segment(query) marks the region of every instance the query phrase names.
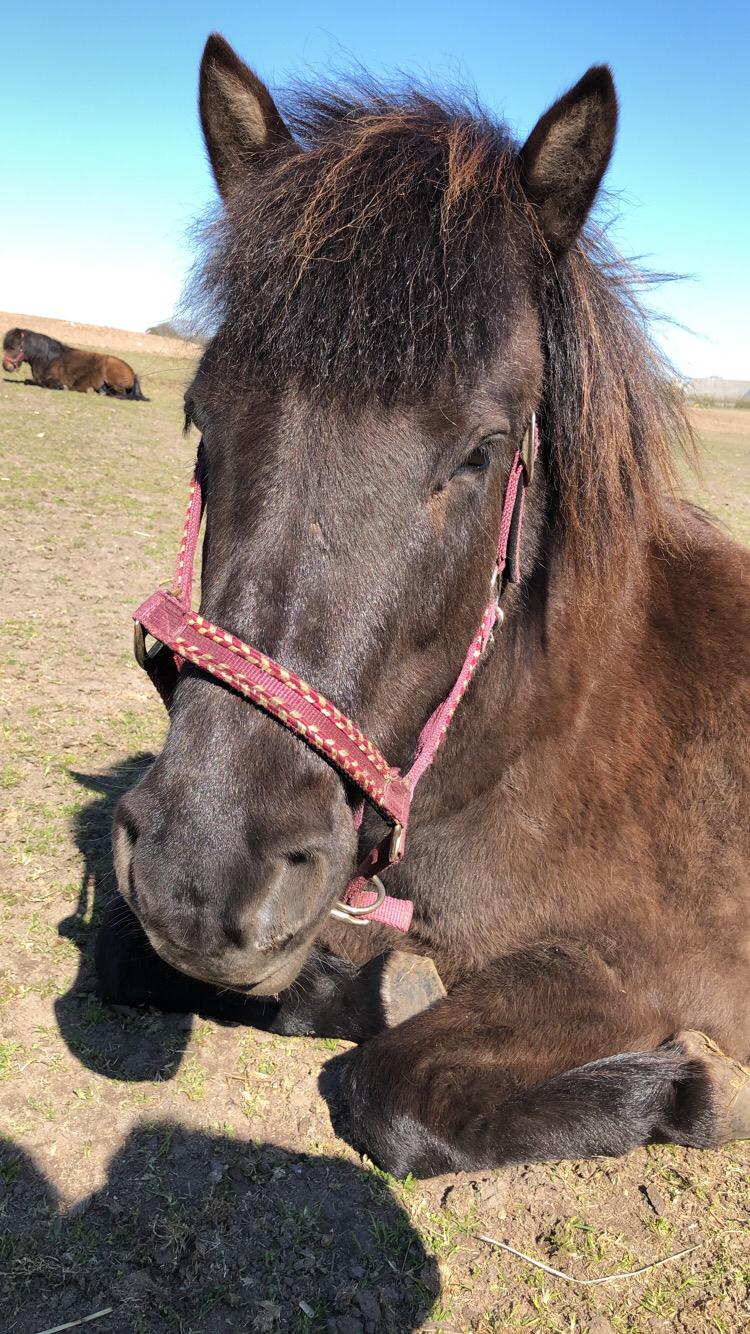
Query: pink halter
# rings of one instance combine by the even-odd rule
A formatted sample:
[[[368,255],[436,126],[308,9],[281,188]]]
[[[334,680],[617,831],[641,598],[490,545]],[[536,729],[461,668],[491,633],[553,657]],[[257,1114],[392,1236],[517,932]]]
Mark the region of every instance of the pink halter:
[[[157,590],[134,612],[136,659],[146,669],[168,708],[179,672],[186,659],[232,688],[295,733],[357,787],[392,829],[360,864],[332,915],[354,923],[377,921],[407,932],[414,909],[410,901],[387,896],[379,875],[402,860],[411,802],[415,787],[432,762],[497,623],[504,617],[498,600],[506,580],[517,581],[526,488],[532,477],[540,439],[533,414],[523,444],[515,453],[504,496],[496,561],[491,580],[491,595],[454,686],[423,727],[410,769],[404,774],[393,768],[353,721],[299,676],[191,609],[194,561],[204,505],[200,477],[201,449],[190,489],[188,508],[171,591]],[[363,802],[355,813],[355,826],[360,826]],[[147,649],[144,634],[149,633],[156,642]]]

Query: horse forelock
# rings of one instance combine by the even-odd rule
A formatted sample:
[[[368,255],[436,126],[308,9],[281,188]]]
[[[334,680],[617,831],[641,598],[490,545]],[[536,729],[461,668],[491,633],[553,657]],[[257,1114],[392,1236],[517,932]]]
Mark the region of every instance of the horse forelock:
[[[495,350],[507,302],[500,298],[521,255],[514,254],[506,218],[511,192],[500,182],[513,158],[513,145],[503,128],[415,93],[397,99],[373,90],[358,100],[315,94],[300,99],[287,117],[299,147],[268,153],[213,230],[202,290],[215,324],[222,326],[233,369],[245,377],[249,368],[274,387],[294,382],[306,389],[350,402],[374,397],[387,402],[427,395],[448,375],[461,379],[478,372]]]
[[[296,143],[269,150],[207,232],[207,258],[196,295],[218,336],[212,364],[241,385],[258,378],[271,393],[291,384],[342,407],[423,400],[452,382],[466,390],[491,363],[529,291],[538,303],[546,370],[541,418],[557,532],[575,559],[592,570],[612,563],[624,546],[643,538],[644,526],[665,535],[669,523],[662,493],[672,485],[671,459],[674,442],[690,445],[690,432],[671,369],[653,342],[637,291],[642,276],[616,254],[601,231],[590,226],[566,254],[552,262],[519,184],[516,145],[508,129],[476,106],[411,90],[394,93],[370,82],[350,93],[331,89],[303,91],[284,110]]]

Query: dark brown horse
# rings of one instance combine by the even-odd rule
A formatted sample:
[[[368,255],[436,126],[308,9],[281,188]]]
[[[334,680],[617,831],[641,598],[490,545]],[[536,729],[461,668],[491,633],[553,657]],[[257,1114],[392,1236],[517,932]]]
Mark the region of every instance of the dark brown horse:
[[[3,342],[3,369],[7,371],[18,370],[25,361],[31,368],[33,381],[40,386],[52,389],[69,389],[79,392],[93,391],[111,396],[148,402],[143,394],[137,375],[125,360],[110,355],[89,352],[70,347],[57,340],[31,330],[16,327],[6,332]]]
[[[358,793],[286,729],[192,665],[181,672],[164,749],[144,779],[118,806],[114,835],[119,890],[145,930],[136,940],[129,910],[120,899],[99,936],[101,989],[111,999],[250,1011],[249,996],[280,996],[279,1031],[347,1033],[361,1042],[332,1069],[328,1085],[339,1130],[391,1171],[422,1173],[522,1160],[621,1153],[654,1139],[706,1147],[750,1132],[749,1078],[696,1030],[744,1062],[750,1054],[750,958],[748,652],[750,640],[750,554],[672,497],[671,450],[690,436],[666,368],[650,341],[626,269],[586,220],[612,152],[617,104],[609,70],[596,67],[544,114],[522,148],[489,116],[424,94],[365,87],[308,94],[283,120],[267,89],[219,37],[209,39],[200,75],[203,131],[225,210],[211,241],[204,288],[217,328],[185,402],[204,436],[208,525],[203,559],[202,614],[305,677],[359,723],[391,761],[406,766],[424,720],[453,683],[486,601],[504,485],[532,411],[539,415],[541,450],[526,506],[520,578],[504,592],[505,621],[477,671],[436,762],[416,794],[404,863],[388,873],[388,892],[415,902],[411,934],[335,921],[328,916],[362,850],[383,830],[370,810],[357,836],[350,818]],[[449,995],[395,1027],[380,1027],[378,1006],[362,1001],[374,976],[387,1000],[391,949],[433,957]]]

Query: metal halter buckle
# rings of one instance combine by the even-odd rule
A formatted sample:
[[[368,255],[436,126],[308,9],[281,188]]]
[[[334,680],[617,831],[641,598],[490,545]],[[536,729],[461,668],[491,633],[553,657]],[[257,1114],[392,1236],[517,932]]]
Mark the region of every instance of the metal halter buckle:
[[[392,864],[401,858],[403,851],[405,836],[405,829],[401,824],[396,823],[393,828],[389,850],[389,859]]]
[[[353,924],[363,926],[371,925],[368,920],[362,920],[366,914],[370,914],[382,905],[386,896],[386,890],[378,875],[373,875],[368,882],[376,888],[377,896],[376,900],[371,904],[363,906],[353,906],[342,901],[337,901],[334,907],[330,911],[330,915],[337,919]]]
[[[146,634],[148,633],[140,622],[136,621],[134,625],[134,655],[138,663],[144,670],[148,669],[147,664],[154,659],[165,649],[165,645],[153,636],[153,642],[150,647],[146,647]]]

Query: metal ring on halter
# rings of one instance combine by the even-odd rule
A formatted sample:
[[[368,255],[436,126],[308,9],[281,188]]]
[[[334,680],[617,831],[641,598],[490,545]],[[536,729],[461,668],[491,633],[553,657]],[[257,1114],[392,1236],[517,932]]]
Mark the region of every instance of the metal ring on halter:
[[[136,621],[134,627],[134,655],[139,665],[145,669],[148,661],[153,660],[165,649],[165,645],[159,640],[152,636],[153,642],[149,647],[146,643],[146,634],[149,633],[141,623]]]
[[[364,926],[369,925],[369,921],[363,919],[365,914],[370,914],[382,905],[386,896],[386,890],[381,880],[376,874],[369,878],[368,883],[376,887],[377,897],[373,903],[356,907],[338,900],[334,908],[330,910],[330,915],[337,919],[346,921],[352,924]]]

